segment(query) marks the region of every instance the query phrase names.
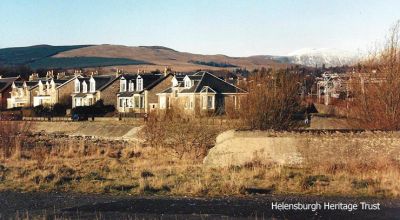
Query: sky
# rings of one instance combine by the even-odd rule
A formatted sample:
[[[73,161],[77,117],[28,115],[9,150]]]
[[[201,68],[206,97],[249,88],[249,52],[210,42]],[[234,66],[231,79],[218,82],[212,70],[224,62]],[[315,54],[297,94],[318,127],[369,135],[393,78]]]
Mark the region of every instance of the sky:
[[[360,51],[372,46],[385,38],[389,29],[399,17],[400,0],[212,0],[75,0],[0,0],[0,48],[36,45],[40,44],[61,45],[90,44],[114,44],[131,46],[150,45],[166,46],[179,51],[204,54],[223,54],[231,56],[269,55],[284,55],[303,48],[333,48],[351,51]]]

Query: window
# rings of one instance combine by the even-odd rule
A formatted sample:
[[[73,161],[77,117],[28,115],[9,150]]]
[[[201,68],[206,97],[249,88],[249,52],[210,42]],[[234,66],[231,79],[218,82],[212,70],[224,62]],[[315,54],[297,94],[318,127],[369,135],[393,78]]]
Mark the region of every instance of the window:
[[[124,99],[122,98],[120,98],[120,105],[118,106],[123,107],[123,105]]]
[[[160,109],[166,109],[166,96],[159,96]]]
[[[140,104],[139,102],[139,98],[140,97],[136,96],[134,98],[134,106],[135,108],[139,108]]]
[[[139,75],[137,78],[137,91],[142,91],[143,89],[143,80],[141,76]]]
[[[75,81],[75,92],[78,93],[80,92],[80,83],[78,79],[76,80]]]
[[[213,101],[214,97],[212,96],[207,96],[207,108],[209,109],[213,109],[214,107],[214,102],[213,104],[214,99]]]
[[[237,101],[237,97],[236,96],[232,96],[233,100],[234,108],[237,109],[238,108]]]
[[[120,82],[120,92],[126,92],[126,80],[125,79],[121,79]]]
[[[82,91],[83,93],[87,93],[87,83],[84,81],[82,84],[83,88]]]
[[[96,84],[94,79],[95,78],[91,77],[90,82],[90,91],[91,93],[95,92],[96,88],[95,90],[96,87]]]
[[[144,97],[142,96],[140,96],[140,108],[144,108]]]
[[[134,84],[131,80],[129,83],[129,91],[132,92],[134,91]]]
[[[190,98],[189,105],[189,109],[193,109],[194,105],[194,99],[193,101],[194,97],[192,95]]]
[[[207,96],[203,96],[202,99],[202,103],[203,109],[214,109],[214,96],[209,95]]]

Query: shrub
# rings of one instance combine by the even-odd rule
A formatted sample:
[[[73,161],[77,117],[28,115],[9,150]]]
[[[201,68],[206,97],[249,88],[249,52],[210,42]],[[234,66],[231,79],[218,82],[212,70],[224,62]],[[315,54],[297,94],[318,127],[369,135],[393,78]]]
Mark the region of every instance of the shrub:
[[[280,130],[285,130],[293,128],[297,126],[297,124],[293,117],[295,113],[299,112],[301,110],[300,106],[299,85],[299,76],[280,71],[261,71],[254,74],[249,80],[247,87],[248,95],[242,98],[241,103],[240,116],[244,123],[251,129],[256,129],[265,130],[269,129]]]
[[[98,100],[94,105],[88,106],[79,106],[72,109],[71,113],[74,114],[89,116],[103,116],[108,113],[113,112],[115,111],[115,107],[112,105],[104,105],[104,104],[103,100]]]

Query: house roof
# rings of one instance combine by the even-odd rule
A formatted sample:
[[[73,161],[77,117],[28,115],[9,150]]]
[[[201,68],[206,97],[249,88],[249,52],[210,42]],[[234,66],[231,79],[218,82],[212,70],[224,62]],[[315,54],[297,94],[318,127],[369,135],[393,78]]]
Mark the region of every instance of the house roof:
[[[117,79],[120,78],[114,75],[95,75],[97,76],[93,76],[93,77],[95,81],[96,88],[94,89],[97,91],[101,91],[108,87],[110,85]],[[76,78],[81,82],[81,91],[83,90],[82,87],[83,87],[82,83],[85,81],[89,87],[90,83],[90,77],[78,77],[80,78]]]
[[[12,85],[13,82],[19,79],[20,79],[19,75],[18,77],[14,77],[0,78],[0,92],[2,92],[8,88],[8,87]]]
[[[199,71],[201,72],[197,72],[192,75],[188,75],[189,79],[191,80],[193,84],[190,88],[186,88],[181,90],[180,93],[199,93],[205,88],[211,89],[209,90],[211,91],[215,91],[215,93],[223,94],[230,93],[245,93],[246,91],[234,85],[223,80],[208,72],[204,71]],[[183,87],[183,83],[179,83],[178,87]],[[173,90],[166,90],[162,92],[170,92]]]
[[[168,77],[172,75],[173,74],[169,74],[166,76],[164,76],[160,74],[142,74],[144,75],[139,74],[140,76],[143,80],[143,90],[141,91],[121,92],[117,93],[119,94],[119,97],[130,97],[134,94],[139,94],[143,93],[144,90],[149,90],[156,86],[157,85],[162,81]],[[126,74],[121,76],[127,80],[127,83],[133,82],[135,87],[137,85],[136,83],[138,75],[136,74]]]

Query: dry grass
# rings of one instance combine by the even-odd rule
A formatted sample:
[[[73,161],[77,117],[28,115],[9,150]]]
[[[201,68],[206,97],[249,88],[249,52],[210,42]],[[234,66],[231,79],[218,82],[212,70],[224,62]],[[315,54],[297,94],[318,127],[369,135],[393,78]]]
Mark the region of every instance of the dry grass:
[[[327,195],[368,196],[400,197],[400,190],[399,181],[400,177],[399,148],[394,144],[385,144],[390,142],[390,134],[382,133],[367,142],[349,141],[345,139],[346,135],[334,135],[322,134],[321,145],[300,149],[306,161],[302,167],[287,167],[260,161],[254,161],[243,166],[233,166],[225,168],[209,168],[202,166],[201,162],[186,156],[180,157],[172,148],[154,147],[141,147],[133,143],[118,141],[113,142],[79,138],[72,139],[62,136],[29,136],[21,145],[21,150],[18,157],[11,156],[0,161],[0,190],[47,191],[71,191],[89,193],[104,193],[142,195],[154,195],[216,196],[231,195],[241,195],[257,193],[285,193]],[[335,138],[339,141],[337,145],[331,146],[324,144],[323,138]],[[375,141],[384,145],[371,143]]]

